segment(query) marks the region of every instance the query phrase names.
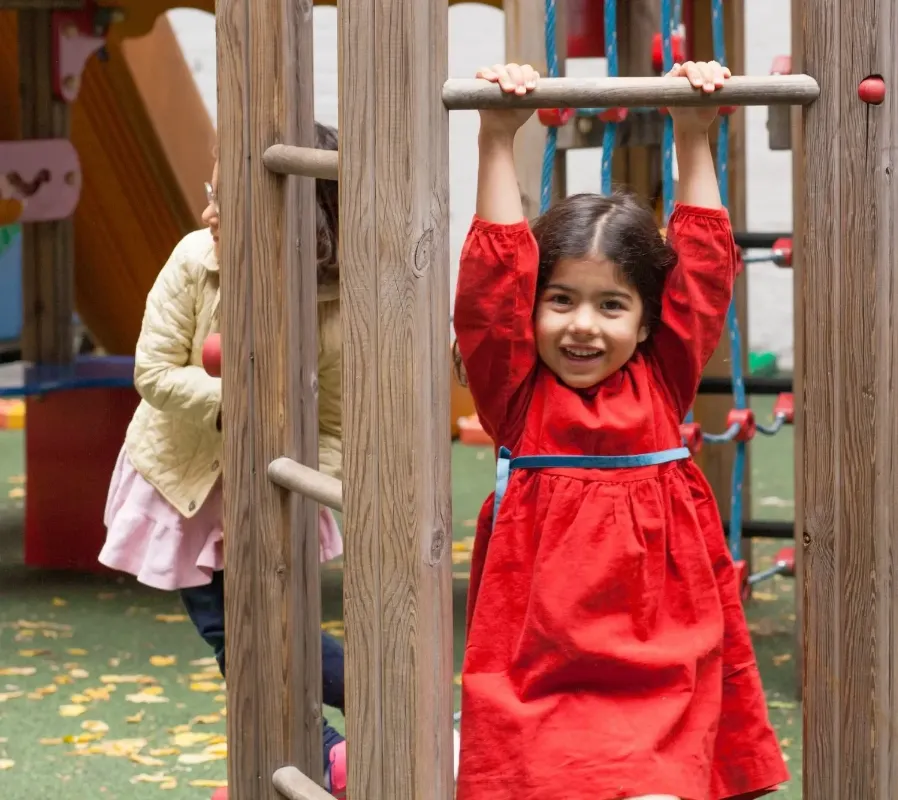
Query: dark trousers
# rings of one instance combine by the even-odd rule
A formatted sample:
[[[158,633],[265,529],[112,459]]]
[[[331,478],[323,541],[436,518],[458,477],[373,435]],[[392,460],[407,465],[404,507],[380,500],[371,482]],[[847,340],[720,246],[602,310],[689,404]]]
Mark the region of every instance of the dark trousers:
[[[188,614],[201,636],[213,649],[223,677],[225,673],[224,581],[223,571],[214,572],[212,584],[180,590],[182,601]],[[322,631],[322,674],[323,702],[345,713],[344,668],[344,656],[342,644],[334,637]],[[343,741],[343,737],[324,720],[323,725],[324,755],[324,768],[328,768],[330,751],[337,744]]]

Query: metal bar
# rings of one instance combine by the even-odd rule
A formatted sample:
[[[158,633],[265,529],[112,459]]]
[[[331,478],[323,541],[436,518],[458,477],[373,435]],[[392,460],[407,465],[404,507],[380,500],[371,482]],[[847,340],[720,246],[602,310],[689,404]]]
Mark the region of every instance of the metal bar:
[[[612,108],[616,107],[754,105],[807,105],[819,96],[818,82],[806,75],[757,76],[739,76],[730,78],[723,88],[711,95],[695,90],[687,78],[639,77],[615,78],[543,78],[535,89],[522,97],[503,92],[497,84],[481,79],[450,79],[443,85],[442,100],[448,110],[470,110],[508,108]]]
[[[751,376],[744,378],[745,392],[750,395],[778,395],[782,393],[788,393],[793,391],[793,382],[791,377],[762,377]],[[732,383],[730,377],[718,376],[714,377],[706,376],[701,379],[698,392],[701,395],[728,395],[732,393]]]
[[[757,538],[786,539],[794,539],[794,522],[748,520],[742,523],[742,531],[743,537],[748,539]],[[728,533],[729,527],[729,521],[724,519],[723,524],[724,531]]]
[[[283,488],[310,498],[336,511],[343,512],[342,484],[339,480],[303,465],[289,458],[283,457],[273,460],[268,468],[268,476],[272,482]]]
[[[338,155],[337,151],[310,148],[281,144],[270,146],[263,154],[263,162],[267,169],[275,173],[285,175],[293,175],[326,180],[338,180]]]
[[[272,780],[274,786],[281,795],[288,800],[334,800],[333,796],[315,783],[295,767],[282,767],[274,772]]]

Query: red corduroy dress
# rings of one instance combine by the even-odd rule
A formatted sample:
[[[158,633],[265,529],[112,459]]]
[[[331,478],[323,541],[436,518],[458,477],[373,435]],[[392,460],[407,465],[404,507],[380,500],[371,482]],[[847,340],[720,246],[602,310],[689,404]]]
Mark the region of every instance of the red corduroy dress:
[[[687,800],[759,797],[789,778],[770,721],[731,559],[711,489],[697,466],[689,459],[658,466],[612,470],[568,469],[513,470],[494,524],[492,496],[486,500],[479,518],[473,555],[463,676],[459,800],[610,800],[666,793]],[[496,225],[475,218],[463,252],[454,318],[458,341],[479,418],[497,446],[507,446],[514,455],[616,455],[649,453],[681,446],[678,426],[693,402],[703,368],[720,339],[736,273],[737,255],[727,212],[679,205],[671,218],[668,232],[679,262],[667,281],[660,324],[647,344],[621,370],[588,392],[569,389],[537,359],[533,328],[538,252],[528,224]]]

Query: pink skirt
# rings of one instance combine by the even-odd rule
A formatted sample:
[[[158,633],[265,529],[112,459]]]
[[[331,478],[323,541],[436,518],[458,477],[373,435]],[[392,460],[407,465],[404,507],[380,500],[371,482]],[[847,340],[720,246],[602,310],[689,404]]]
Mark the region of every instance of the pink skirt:
[[[211,582],[213,572],[223,570],[222,494],[220,478],[216,483],[202,507],[193,518],[185,518],[147,481],[134,468],[123,447],[119,455],[109,489],[104,517],[108,533],[98,561],[106,566],[135,576],[141,583],[161,590],[173,590],[205,585]],[[342,554],[342,538],[331,510],[321,507],[319,523],[320,561],[327,561]]]

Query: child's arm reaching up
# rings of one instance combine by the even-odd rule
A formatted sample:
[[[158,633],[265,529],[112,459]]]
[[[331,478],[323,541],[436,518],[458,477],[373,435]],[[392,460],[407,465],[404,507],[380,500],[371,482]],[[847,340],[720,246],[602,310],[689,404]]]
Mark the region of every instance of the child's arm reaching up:
[[[694,399],[703,370],[720,339],[733,290],[737,259],[728,213],[722,206],[708,132],[718,113],[717,106],[697,108],[671,108],[679,171],[678,204],[668,224],[668,238],[677,253],[678,261],[667,282],[662,303],[661,323],[653,338],[652,348],[656,354],[658,366],[682,416],[686,414]],[[731,72],[715,62],[688,64],[674,66],[668,77],[688,77],[696,90],[711,93],[722,87]]]
[[[523,212],[514,158],[514,140],[517,130],[530,118],[533,110],[511,109],[498,111],[482,111],[479,141],[479,166],[476,215],[462,251],[455,306],[454,321],[459,351],[481,423],[497,445],[512,445],[519,434],[529,400],[529,387],[537,362],[532,323],[538,264],[537,246]],[[507,92],[521,95],[535,88],[538,76],[529,66],[508,65],[481,70],[476,76],[497,83]]]

